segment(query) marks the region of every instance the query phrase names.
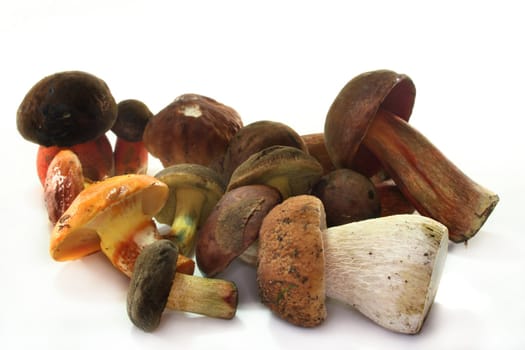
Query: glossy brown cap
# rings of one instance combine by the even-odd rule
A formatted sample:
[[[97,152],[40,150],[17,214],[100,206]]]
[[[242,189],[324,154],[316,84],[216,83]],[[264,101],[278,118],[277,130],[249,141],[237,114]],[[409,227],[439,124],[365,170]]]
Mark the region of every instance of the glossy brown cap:
[[[129,142],[137,142],[142,141],[144,130],[149,120],[154,115],[143,102],[135,99],[128,99],[119,102],[117,106],[118,110],[117,118],[111,130],[119,137]]]

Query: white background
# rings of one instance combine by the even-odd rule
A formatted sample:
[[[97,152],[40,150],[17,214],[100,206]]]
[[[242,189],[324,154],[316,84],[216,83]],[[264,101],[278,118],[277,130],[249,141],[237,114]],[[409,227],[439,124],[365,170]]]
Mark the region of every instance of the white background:
[[[525,349],[525,235],[522,228],[525,168],[523,119],[525,46],[522,3],[507,1],[344,1],[183,1],[35,1],[20,0],[0,3],[0,60],[1,170],[0,325],[0,349],[89,349],[115,347],[122,349],[218,349],[265,348],[433,349]],[[16,130],[15,117],[18,105],[31,86],[46,75],[65,70],[84,70],[105,79],[116,100],[131,98],[141,99],[156,113],[181,93],[192,92],[210,96],[237,109],[245,124],[262,119],[282,121],[302,134],[322,131],[327,108],[344,84],[358,73],[385,68],[408,74],[416,83],[417,97],[411,122],[469,176],[500,195],[500,202],[482,230],[467,245],[452,245],[435,303],[421,333],[414,336],[396,334],[378,327],[351,309],[330,301],[326,323],[316,329],[303,329],[288,324],[270,314],[258,301],[253,268],[237,262],[222,277],[234,280],[239,286],[240,300],[237,315],[232,321],[209,319],[176,312],[165,313],[160,329],[149,335],[131,326],[124,309],[128,282],[99,253],[76,262],[57,263],[48,256],[49,225],[35,168],[36,145],[23,140]],[[152,174],[159,164],[152,160]]]

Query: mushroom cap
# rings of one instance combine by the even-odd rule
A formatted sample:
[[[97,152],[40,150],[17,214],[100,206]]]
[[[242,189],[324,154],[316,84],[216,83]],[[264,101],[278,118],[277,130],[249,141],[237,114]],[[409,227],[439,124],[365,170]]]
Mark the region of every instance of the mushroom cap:
[[[326,148],[335,166],[339,168],[355,168],[355,163],[361,161],[365,163],[369,173],[373,173],[379,169],[379,162],[361,143],[379,108],[387,110],[407,121],[409,120],[415,100],[415,87],[411,79],[406,75],[387,70],[377,70],[358,75],[345,85],[333,102],[327,114],[324,129]],[[357,158],[358,153],[364,153],[362,157]]]
[[[196,247],[196,260],[201,272],[211,277],[223,271],[234,259],[240,255],[253,243],[258,239],[260,227],[263,219],[270,210],[281,201],[281,195],[276,189],[265,185],[245,185],[225,193],[217,203],[199,231]]]
[[[185,163],[181,164],[177,164],[164,168],[154,176],[169,187],[169,196],[164,206],[154,217],[161,223],[171,225],[175,217],[177,205],[177,197],[175,193],[181,188],[190,189],[201,192],[206,198],[202,207],[198,226],[202,223],[212,210],[216,203],[224,193],[226,185],[219,174],[209,167],[197,164],[190,164]]]
[[[155,157],[159,159],[165,167],[181,163],[194,163],[219,168],[230,140],[242,126],[241,118],[235,110],[212,99],[201,95],[193,94],[185,94],[178,97],[171,103],[151,118],[144,131],[143,140],[148,151]]]
[[[266,148],[252,155],[236,168],[231,177],[227,189],[228,191],[241,186],[251,184],[265,184],[276,187],[281,193],[283,199],[296,195],[308,193],[322,175],[323,169],[319,162],[313,157],[299,149],[294,147],[277,145]],[[282,187],[282,179],[286,179],[285,183]],[[280,179],[277,184],[274,180]]]
[[[172,287],[176,271],[176,266],[178,255],[178,250],[176,245],[170,241],[165,239],[161,239],[146,246],[139,255],[136,261],[134,271],[132,275],[127,296],[127,312],[130,319],[137,327],[149,333],[158,327],[162,314],[166,306]]]
[[[130,202],[140,205],[144,216],[152,217],[161,209],[168,195],[168,187],[156,178],[146,175],[129,174],[111,177],[105,180],[91,184],[79,194],[60,218],[52,230],[50,242],[50,253],[53,259],[60,261],[77,259],[100,250],[100,238],[97,232],[99,220],[110,208],[113,212],[120,210],[118,215],[125,215],[127,210],[131,208]]]
[[[325,262],[322,232],[326,227],[324,209],[322,203],[318,198],[308,195],[300,195],[287,199],[273,208],[264,219],[259,234],[259,250],[257,270],[257,280],[262,302],[282,318],[294,324],[305,327],[311,327],[316,326],[323,322],[327,314],[325,303]]]
[[[35,84],[27,93],[17,111],[17,128],[21,135],[29,141],[45,146],[54,146],[67,147],[92,140],[101,136],[113,126],[117,116],[117,105],[108,87],[104,81],[93,75],[79,71],[67,71],[53,74],[44,78]]]
[[[116,120],[111,129],[118,137],[130,142],[137,142],[142,141],[144,130],[149,120],[154,115],[143,102],[135,99],[128,99],[118,102],[117,107],[118,111]]]
[[[308,153],[308,149],[305,143],[298,133],[289,126],[281,122],[265,120],[260,120],[244,126],[234,135],[229,144],[224,157],[223,170],[225,178],[229,178],[235,169],[251,155],[271,146],[278,145],[294,147]]]

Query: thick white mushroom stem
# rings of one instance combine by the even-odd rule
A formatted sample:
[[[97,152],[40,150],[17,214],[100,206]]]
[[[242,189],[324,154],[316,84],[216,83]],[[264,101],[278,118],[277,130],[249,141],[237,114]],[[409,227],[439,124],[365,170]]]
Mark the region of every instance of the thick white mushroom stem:
[[[379,325],[396,332],[411,334],[418,333],[434,300],[448,250],[448,232],[446,227],[435,220],[418,215],[405,214],[367,220],[329,228],[324,233],[326,296],[350,305]]]

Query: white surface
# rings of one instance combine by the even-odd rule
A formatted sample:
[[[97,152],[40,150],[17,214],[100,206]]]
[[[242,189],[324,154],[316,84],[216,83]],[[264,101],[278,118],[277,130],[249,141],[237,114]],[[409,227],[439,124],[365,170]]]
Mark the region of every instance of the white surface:
[[[0,112],[3,122],[0,151],[2,156],[1,191],[2,247],[0,255],[0,349],[93,349],[111,346],[121,349],[259,348],[265,348],[446,349],[525,349],[525,236],[519,221],[523,216],[525,142],[522,129],[524,88],[523,20],[520,2],[499,1],[451,2],[361,1],[357,2],[309,1],[286,2],[176,1],[15,1],[0,3]],[[253,269],[237,262],[223,277],[234,280],[239,286],[240,300],[237,316],[231,321],[209,319],[175,312],[165,313],[161,327],[151,335],[133,328],[124,310],[127,281],[99,255],[68,263],[54,262],[48,254],[48,224],[35,167],[36,146],[22,139],[15,128],[15,111],[28,89],[45,75],[72,69],[89,71],[107,81],[116,99],[139,98],[156,112],[184,92],[205,94],[237,109],[245,123],[263,119],[284,121],[302,134],[322,131],[326,112],[335,95],[349,79],[362,72],[385,67],[412,76],[417,88],[416,103],[411,121],[469,176],[500,195],[501,201],[481,231],[467,245],[451,245],[436,302],[419,336],[396,335],[375,325],[349,308],[329,301],[327,322],[315,329],[299,329],[276,318],[258,302]]]

